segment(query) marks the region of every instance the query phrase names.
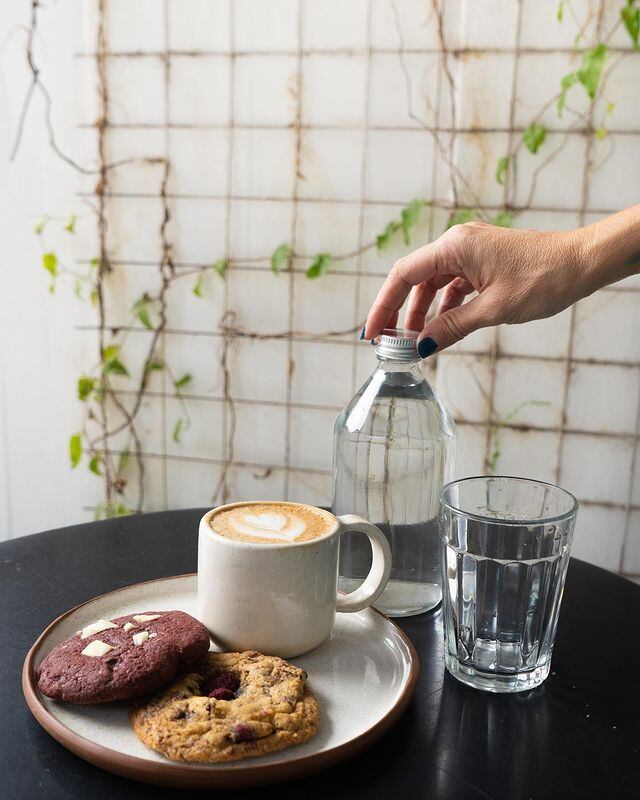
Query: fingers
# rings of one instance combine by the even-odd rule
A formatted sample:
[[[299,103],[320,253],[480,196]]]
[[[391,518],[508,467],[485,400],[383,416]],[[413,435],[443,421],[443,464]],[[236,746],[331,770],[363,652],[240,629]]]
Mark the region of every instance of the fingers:
[[[424,327],[426,316],[438,290],[452,281],[455,277],[450,274],[440,274],[434,276],[426,282],[414,287],[410,292],[407,313],[405,321],[405,328],[411,330],[420,331]]]
[[[365,328],[366,332],[365,338],[370,339],[377,335],[383,329],[389,326],[389,322],[393,314],[400,309],[413,287],[423,283],[427,283],[437,272],[439,267],[441,272],[446,271],[442,269],[443,255],[443,243],[442,238],[426,245],[398,261],[391,270],[376,298],[369,313]]]
[[[386,327],[391,328],[397,328],[399,314],[398,310],[391,315],[391,317],[388,322]]]
[[[430,320],[425,327],[418,338],[418,350],[421,357],[425,358],[435,352],[440,351],[454,344],[477,329],[493,324],[491,312],[492,305],[489,292],[485,292],[466,303],[450,309]]]
[[[416,331],[421,331],[424,326],[426,315],[434,299],[437,290],[429,282],[417,285],[411,290],[405,320],[405,328]]]
[[[446,286],[444,290],[438,306],[437,315],[444,313],[452,308],[460,306],[467,295],[475,291],[475,287],[466,278],[455,278]]]

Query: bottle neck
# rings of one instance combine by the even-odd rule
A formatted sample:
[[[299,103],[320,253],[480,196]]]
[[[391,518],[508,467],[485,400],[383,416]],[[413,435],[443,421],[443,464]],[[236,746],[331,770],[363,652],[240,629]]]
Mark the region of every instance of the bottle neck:
[[[379,367],[386,372],[410,372],[420,366],[420,358],[413,358],[410,360],[404,360],[400,361],[396,359],[378,355],[377,357]]]
[[[378,368],[387,373],[410,373],[416,377],[425,379],[420,370],[420,358],[409,360],[396,360],[385,357],[381,357],[377,355],[378,364]]]

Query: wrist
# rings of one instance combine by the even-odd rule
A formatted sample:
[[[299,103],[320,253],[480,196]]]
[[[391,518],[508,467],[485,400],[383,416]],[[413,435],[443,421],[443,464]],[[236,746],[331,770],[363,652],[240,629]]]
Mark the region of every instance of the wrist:
[[[573,232],[580,268],[594,283],[596,289],[608,284],[613,283],[640,271],[640,206],[636,206]]]

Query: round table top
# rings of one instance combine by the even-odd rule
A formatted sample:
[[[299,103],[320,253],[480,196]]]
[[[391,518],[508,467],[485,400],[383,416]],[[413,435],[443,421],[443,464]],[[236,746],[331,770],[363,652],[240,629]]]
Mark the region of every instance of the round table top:
[[[521,695],[495,696],[466,688],[444,673],[441,613],[402,619],[400,625],[414,642],[421,661],[421,677],[409,710],[395,728],[364,754],[324,773],[292,784],[260,788],[260,797],[396,798],[498,799],[635,798],[640,797],[640,697],[638,671],[640,660],[640,586],[592,565],[572,559],[569,570],[549,680],[538,689]],[[196,571],[197,523],[204,510],[184,510],[85,524],[0,543],[0,651],[2,655],[0,772],[3,798],[92,798],[175,798],[177,791],[137,783],[106,773],[66,751],[37,724],[23,700],[20,682],[22,662],[31,644],[48,623],[66,610],[96,595],[144,580]],[[249,790],[232,795],[239,799],[256,795]],[[179,791],[181,800],[191,793]]]

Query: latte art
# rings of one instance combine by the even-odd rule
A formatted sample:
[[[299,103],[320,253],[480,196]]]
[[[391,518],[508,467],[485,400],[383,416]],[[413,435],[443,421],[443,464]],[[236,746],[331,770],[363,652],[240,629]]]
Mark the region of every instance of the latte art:
[[[308,541],[328,533],[335,525],[333,517],[327,513],[309,506],[293,504],[246,503],[214,514],[210,520],[211,530],[222,536],[243,541],[262,543],[285,544]]]
[[[261,538],[268,538],[274,541],[293,541],[306,530],[306,523],[301,519],[294,516],[277,513],[256,514],[241,514],[228,520],[230,527],[234,528],[238,533]]]

